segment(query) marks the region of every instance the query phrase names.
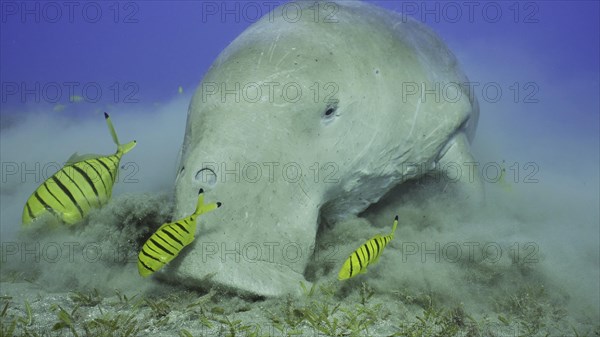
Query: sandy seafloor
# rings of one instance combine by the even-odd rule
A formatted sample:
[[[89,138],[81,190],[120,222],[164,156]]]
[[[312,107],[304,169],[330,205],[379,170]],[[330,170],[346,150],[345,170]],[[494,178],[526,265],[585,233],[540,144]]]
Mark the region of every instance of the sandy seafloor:
[[[301,290],[304,295],[270,299],[239,296],[205,284],[190,290],[151,279],[141,279],[137,274],[135,240],[147,230],[142,224],[156,226],[168,219],[171,205],[167,193],[118,195],[107,207],[93,213],[85,225],[72,230],[38,228],[19,235],[19,244],[28,244],[32,253],[8,255],[12,248],[4,244],[0,289],[2,333],[7,336],[285,336],[597,336],[600,332],[598,320],[597,261],[593,247],[580,246],[576,251],[564,244],[567,237],[535,236],[529,228],[551,227],[569,216],[560,214],[577,207],[558,203],[545,210],[517,185],[488,186],[488,205],[476,211],[458,209],[451,198],[451,188],[440,194],[441,185],[433,181],[422,181],[394,190],[385,203],[370,208],[359,218],[349,219],[324,232],[319,242],[325,245],[306,273],[308,279],[318,282]],[[365,237],[388,232],[394,212],[402,215],[396,238],[386,249],[379,262],[366,273],[342,283],[336,279],[338,269],[344,259],[342,254],[361,244]],[[485,245],[501,248],[501,254],[474,249],[471,256],[465,249],[460,259],[451,246],[444,250],[434,251],[436,241],[442,245]],[[407,243],[426,243],[430,254],[407,254]],[[57,256],[58,246],[65,247],[65,242],[70,243],[73,252]],[[523,202],[535,209],[523,212]],[[34,261],[36,252],[40,253],[38,262]]]
[[[71,102],[63,113],[54,112],[52,106],[24,106],[11,119],[3,109],[0,143],[3,164],[40,163],[62,163],[74,152],[114,153],[114,148],[100,112],[110,111],[121,140],[137,139],[139,145],[123,158],[122,181],[116,184],[111,202],[74,229],[48,228],[41,223],[31,230],[21,231],[19,221],[25,200],[44,179],[39,168],[26,179],[3,170],[0,194],[1,227],[0,268],[0,336],[465,336],[600,336],[600,257],[598,93],[598,73],[584,60],[597,59],[597,38],[590,54],[568,44],[579,37],[585,45],[584,24],[574,19],[573,24],[557,25],[565,33],[558,42],[538,26],[527,26],[541,38],[522,42],[517,34],[501,39],[493,36],[447,39],[471,81],[499,83],[506,93],[498,102],[480,98],[481,114],[473,149],[477,162],[507,169],[503,179],[487,179],[485,206],[469,210],[454,201],[451,184],[424,179],[393,190],[382,201],[358,216],[322,229],[318,242],[321,248],[304,275],[315,287],[298,285],[302,295],[270,299],[242,296],[203,283],[192,289],[159,280],[165,277],[140,278],[137,272],[136,258],[140,243],[154,229],[171,218],[173,184],[192,87],[171,101],[145,106],[101,106]],[[337,281],[337,271],[350,252],[374,235],[388,233],[395,213],[401,215],[398,231],[378,262],[365,273],[345,282]],[[513,99],[510,87],[516,81],[522,86],[533,81],[540,89],[531,105]],[[555,60],[544,47],[547,42],[561,49]],[[91,118],[71,119],[81,113]],[[550,16],[544,18],[553,22],[562,18]]]

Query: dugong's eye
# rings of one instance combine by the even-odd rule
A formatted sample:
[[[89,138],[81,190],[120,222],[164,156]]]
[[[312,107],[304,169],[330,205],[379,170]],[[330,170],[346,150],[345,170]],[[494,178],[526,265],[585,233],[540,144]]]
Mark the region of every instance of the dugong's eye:
[[[328,104],[324,111],[322,116],[323,120],[327,122],[332,120],[337,114],[337,108],[338,110],[337,102],[333,102],[335,103]]]

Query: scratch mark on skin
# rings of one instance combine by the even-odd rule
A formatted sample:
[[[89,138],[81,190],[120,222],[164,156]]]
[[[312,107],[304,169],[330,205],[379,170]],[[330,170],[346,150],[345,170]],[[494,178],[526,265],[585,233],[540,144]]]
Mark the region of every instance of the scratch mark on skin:
[[[437,143],[436,139],[440,137],[433,137],[437,131],[438,130],[443,127],[439,124],[438,126],[426,135],[421,140],[420,138],[419,142],[424,142],[427,140],[431,140],[427,143],[420,143],[424,145],[421,146],[421,151],[429,151],[430,148],[434,148]]]
[[[280,71],[268,76],[264,79],[262,81],[256,82],[260,85],[262,85],[267,82],[270,82],[273,78],[284,75],[288,75],[294,72],[299,71],[305,68],[307,68],[307,66],[302,66],[302,67],[294,69],[291,69]]]
[[[271,49],[270,53],[269,62],[272,62],[272,58],[277,45],[277,43],[281,35],[281,33],[279,33],[276,38],[274,42],[272,44],[270,49]]]
[[[255,69],[258,69],[260,66],[262,61],[263,55],[264,57],[264,52],[261,52],[260,55],[259,60],[258,58],[257,64]]]
[[[437,130],[438,130],[443,127],[441,126],[443,125],[438,125],[432,132],[428,133],[424,139],[421,141],[423,141],[427,139],[431,139],[432,140],[420,148],[423,150],[421,151],[427,151],[431,148],[435,148],[437,143],[436,139],[440,137],[433,137]]]
[[[280,65],[289,54],[292,53],[292,50],[288,51],[280,60],[277,64],[276,63],[275,69],[279,69],[279,67]]]
[[[304,181],[303,179],[298,185],[299,187],[302,191],[306,197],[307,200],[311,200],[311,199],[304,187],[305,182]]]
[[[441,124],[439,125],[428,134],[425,138],[433,138],[432,136],[441,128],[442,128],[443,124],[442,126]]]
[[[420,98],[417,102],[417,104],[413,118],[412,124],[407,138],[410,140],[413,134],[414,128],[416,124],[417,118],[420,112],[421,101]]]
[[[397,155],[390,158],[390,161],[398,161],[409,154],[411,150],[412,149],[408,149],[403,152]]]
[[[338,146],[342,140],[346,139],[347,135],[350,131],[351,128],[348,128],[342,137],[339,137],[333,146],[333,148],[337,148]],[[354,124],[354,122],[351,123]]]

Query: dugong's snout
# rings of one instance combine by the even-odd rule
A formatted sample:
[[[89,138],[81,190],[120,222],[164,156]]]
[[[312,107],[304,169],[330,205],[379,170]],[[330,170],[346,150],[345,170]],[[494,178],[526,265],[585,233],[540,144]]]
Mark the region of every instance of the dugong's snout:
[[[312,256],[318,217],[318,201],[306,197],[298,184],[280,183],[276,180],[259,179],[242,169],[256,164],[247,162],[226,162],[218,163],[206,161],[202,163],[185,163],[183,172],[177,177],[175,217],[189,212],[194,206],[194,198],[199,188],[204,189],[206,202],[221,201],[222,205],[217,211],[204,214],[198,221],[198,227],[194,241],[180,260],[168,267],[169,277],[175,277],[187,284],[205,286],[213,284],[239,292],[269,296],[280,296],[287,293],[297,293],[301,291],[300,282],[306,282],[303,275],[305,266]]]

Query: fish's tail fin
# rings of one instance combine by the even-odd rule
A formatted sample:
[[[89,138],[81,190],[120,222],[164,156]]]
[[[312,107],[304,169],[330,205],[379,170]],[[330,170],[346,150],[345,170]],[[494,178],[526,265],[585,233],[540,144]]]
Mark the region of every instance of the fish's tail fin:
[[[122,144],[119,142],[117,134],[111,120],[109,115],[105,112],[104,113],[105,119],[114,142],[117,146],[117,153],[125,154],[135,147],[136,143],[136,141],[135,140],[126,144]]]
[[[210,203],[208,204],[204,204],[204,193],[203,189],[200,189],[196,209],[193,216],[197,216],[211,211],[215,209],[220,207],[222,204],[221,202]]]
[[[394,221],[392,231],[390,235],[393,239],[394,234],[398,224],[398,215],[396,215]]]
[[[136,146],[137,142],[135,140],[125,144],[120,144],[119,143],[117,152],[124,154],[128,152]]]

